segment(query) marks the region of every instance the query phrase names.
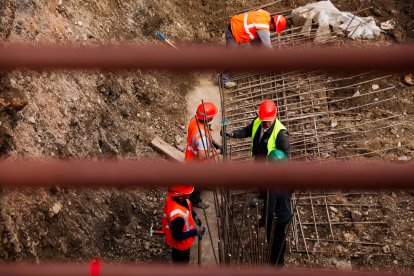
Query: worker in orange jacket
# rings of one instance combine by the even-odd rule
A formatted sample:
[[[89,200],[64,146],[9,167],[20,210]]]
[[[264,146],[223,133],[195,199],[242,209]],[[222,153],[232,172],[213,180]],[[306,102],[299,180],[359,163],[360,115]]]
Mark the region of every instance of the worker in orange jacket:
[[[195,235],[200,237],[205,233],[205,228],[201,226],[202,222],[198,216],[193,210],[189,197],[194,190],[194,186],[180,186],[170,186],[168,190],[168,196],[165,203],[162,221],[162,229],[165,234],[166,244],[172,247],[172,261],[176,264],[188,264],[190,260],[190,248],[195,239]]]
[[[279,35],[285,28],[287,23],[286,18],[282,15],[277,15],[271,16],[269,12],[259,9],[259,10],[236,15],[231,18],[230,23],[225,31],[226,43],[226,48],[236,48],[241,44],[253,42],[255,44],[262,45],[270,50],[272,47],[270,36],[270,32],[277,32]],[[226,71],[222,76],[222,81],[225,88],[231,88],[237,85],[235,82],[229,80],[229,75]]]
[[[186,162],[212,162],[217,157],[217,153],[221,153],[222,149],[220,145],[213,140],[211,128],[209,124],[218,112],[218,108],[211,102],[204,102],[198,106],[195,116],[191,120],[188,127],[187,144],[185,155]],[[190,199],[193,205],[193,206],[201,208],[208,208],[208,203],[203,203],[200,196],[201,190],[197,188],[191,195]]]

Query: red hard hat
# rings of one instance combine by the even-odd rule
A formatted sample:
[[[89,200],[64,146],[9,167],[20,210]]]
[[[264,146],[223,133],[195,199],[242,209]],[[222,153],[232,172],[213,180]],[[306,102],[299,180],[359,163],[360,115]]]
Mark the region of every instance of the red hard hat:
[[[276,29],[276,32],[279,34],[285,29],[287,24],[286,19],[283,15],[275,15],[273,18]]]
[[[274,102],[270,100],[264,100],[260,105],[259,112],[258,110],[259,119],[262,121],[272,121],[276,118],[277,110],[276,106]]]
[[[173,185],[168,188],[168,194],[173,197],[181,196],[183,195],[187,195],[191,194],[194,190],[194,186],[188,185],[187,186]]]
[[[204,104],[200,104],[197,109],[196,115],[199,121],[200,120],[210,120],[218,113],[218,109],[213,103],[209,102],[204,102]]]

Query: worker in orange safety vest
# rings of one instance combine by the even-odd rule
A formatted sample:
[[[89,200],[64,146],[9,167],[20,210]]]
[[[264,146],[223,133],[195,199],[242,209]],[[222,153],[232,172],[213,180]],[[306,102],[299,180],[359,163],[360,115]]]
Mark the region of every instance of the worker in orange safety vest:
[[[270,50],[272,47],[270,36],[270,32],[277,32],[279,35],[284,30],[287,24],[286,19],[283,15],[277,15],[271,16],[269,12],[261,9],[236,15],[231,18],[230,23],[225,31],[226,43],[226,48],[236,48],[241,44],[253,42],[255,44],[262,45]],[[230,78],[228,72],[222,74],[222,83],[225,88],[231,88],[237,86],[237,83],[229,80]]]
[[[195,236],[201,236],[205,233],[205,228],[201,226],[202,222],[198,216],[193,210],[189,197],[194,190],[194,186],[170,186],[168,190],[168,195],[165,203],[162,220],[162,229],[165,234],[166,244],[172,247],[172,261],[176,264],[188,264],[190,260],[190,248],[195,239]]]
[[[222,148],[218,143],[213,140],[211,128],[209,124],[218,112],[218,108],[211,102],[203,102],[198,107],[195,115],[191,120],[188,127],[187,144],[185,155],[186,162],[213,162],[217,158],[217,154],[222,152]],[[197,188],[191,195],[190,199],[193,205],[193,206],[201,208],[208,208],[208,203],[203,202],[200,196],[201,190]]]

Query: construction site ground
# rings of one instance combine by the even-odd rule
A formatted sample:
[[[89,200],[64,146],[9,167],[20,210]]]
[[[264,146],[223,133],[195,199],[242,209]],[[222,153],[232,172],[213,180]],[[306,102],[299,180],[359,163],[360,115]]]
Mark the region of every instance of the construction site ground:
[[[206,73],[177,74],[165,72],[118,71],[114,72],[52,71],[25,71],[0,72],[0,158],[13,161],[22,157],[72,159],[83,158],[95,160],[110,158],[119,159],[166,160],[149,145],[156,135],[180,150],[185,146],[187,124],[190,116],[186,110],[192,110],[200,99],[218,101],[217,86],[217,72]],[[130,262],[134,263],[169,262],[170,253],[161,236],[149,237],[149,227],[159,228],[166,191],[161,188],[146,190],[92,189],[72,190],[53,187],[49,189],[25,190],[1,189],[0,194],[0,262],[28,261],[33,262],[62,261],[89,261],[96,256],[107,262]],[[0,42],[37,43],[77,43],[82,45],[112,43],[159,44],[154,34],[160,30],[175,42],[219,43],[224,45],[223,33],[228,23],[228,18],[234,13],[267,3],[260,1],[231,0],[227,1],[188,1],[170,0],[116,1],[0,0]],[[388,227],[381,238],[388,245],[380,248],[382,256],[351,256],[351,266],[358,269],[397,270],[414,270],[414,234],[412,227],[414,220],[414,191],[394,191],[375,196],[366,203],[380,203],[382,207],[374,212],[375,218],[387,221]],[[397,99],[387,106],[389,114],[405,113],[404,126],[386,131],[380,135],[382,140],[366,144],[374,151],[386,145],[406,141],[407,145],[404,152],[385,152],[373,157],[377,159],[408,161],[413,158],[413,135],[414,87],[403,83],[403,77],[413,72],[393,74],[389,81],[396,86],[392,92]],[[397,22],[396,28],[381,35],[381,43],[401,43],[412,42],[414,38],[414,7],[412,1],[341,1],[332,1],[340,10],[353,11],[373,6],[362,14],[374,16],[377,24],[394,18]],[[306,265],[305,256],[287,254],[287,266]],[[281,11],[309,3],[298,0],[294,1],[281,1],[277,4]],[[313,266],[341,267],[328,258],[324,262]],[[375,110],[365,110],[373,119],[377,115]],[[377,233],[365,228],[365,234],[371,237]],[[214,263],[210,253],[207,262]],[[209,238],[207,234],[204,238],[208,247]],[[215,216],[211,208],[208,217]]]

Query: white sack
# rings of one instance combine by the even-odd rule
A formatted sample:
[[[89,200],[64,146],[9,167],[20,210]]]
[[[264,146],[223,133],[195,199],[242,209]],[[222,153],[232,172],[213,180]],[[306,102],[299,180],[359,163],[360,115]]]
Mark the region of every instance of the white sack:
[[[315,41],[322,42],[333,38],[337,34],[343,34],[344,32],[352,39],[360,38],[367,39],[372,39],[381,33],[381,29],[376,24],[373,17],[361,17],[355,16],[351,13],[347,12],[341,12],[329,1],[322,1],[308,4],[293,10],[292,13],[292,18],[295,26],[299,26],[303,24],[302,32],[310,34],[311,27],[313,22],[319,24],[319,27],[316,33]],[[332,27],[334,35],[331,32],[331,27]]]

